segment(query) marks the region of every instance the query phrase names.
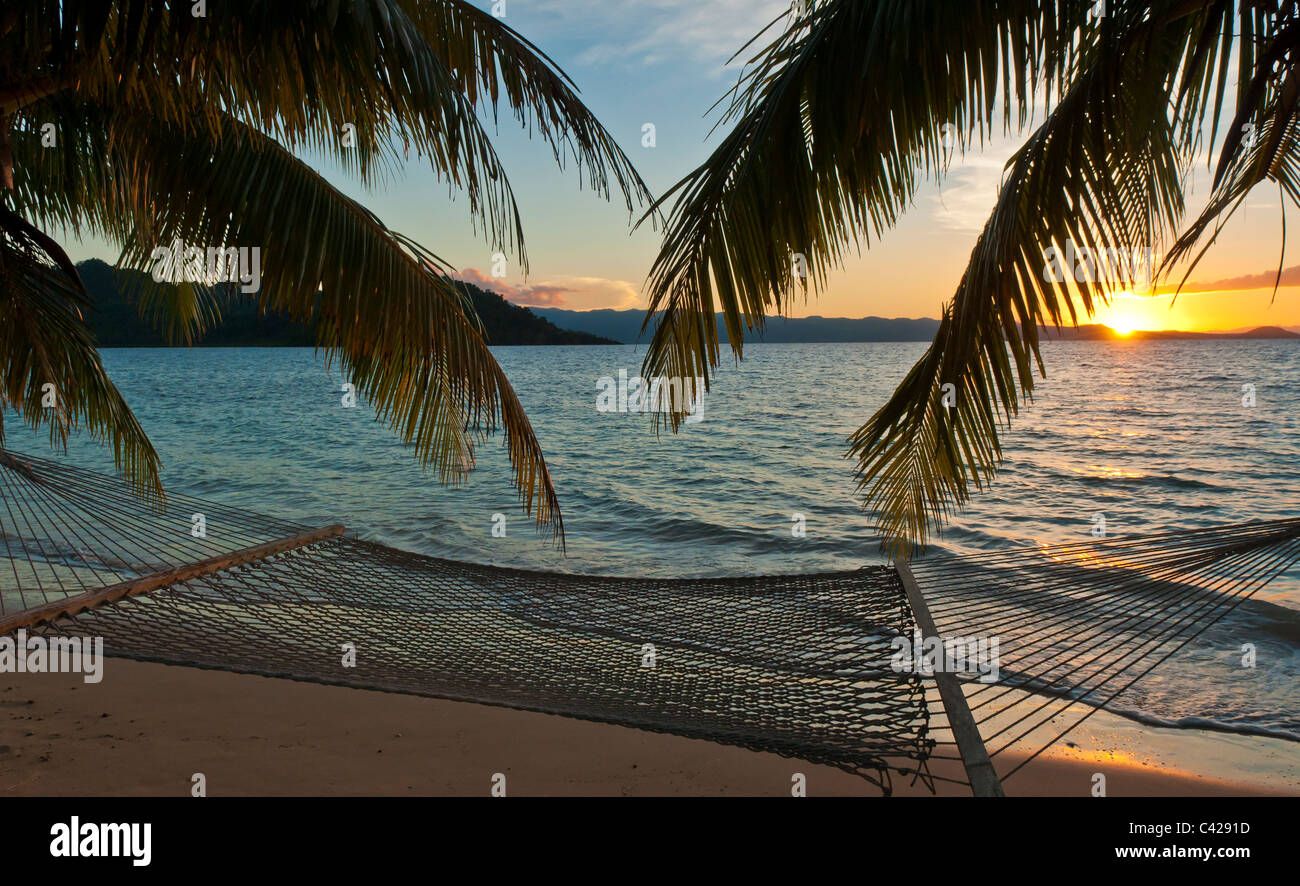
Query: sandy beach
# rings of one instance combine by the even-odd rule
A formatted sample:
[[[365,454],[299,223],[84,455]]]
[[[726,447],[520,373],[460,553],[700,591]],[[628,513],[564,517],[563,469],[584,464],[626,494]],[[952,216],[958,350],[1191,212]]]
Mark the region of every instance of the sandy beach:
[[[109,658],[111,678],[92,686],[69,674],[12,675],[0,692],[0,796],[188,795],[194,772],[206,775],[208,796],[287,795],[487,796],[495,773],[504,773],[509,796],[789,796],[792,774],[806,775],[809,796],[879,796],[876,787],[842,770],[701,741],[560,717],[471,704]],[[1093,772],[1105,772],[1108,796],[1249,796],[1300,793],[1300,756],[1294,743],[1186,731],[1145,729],[1103,714],[1063,746],[1035,760],[1004,784],[1008,795],[1090,796]],[[929,795],[927,789],[895,778],[895,793]],[[939,783],[939,795],[969,795],[964,787]],[[1004,772],[1020,761],[1008,753],[996,758]]]

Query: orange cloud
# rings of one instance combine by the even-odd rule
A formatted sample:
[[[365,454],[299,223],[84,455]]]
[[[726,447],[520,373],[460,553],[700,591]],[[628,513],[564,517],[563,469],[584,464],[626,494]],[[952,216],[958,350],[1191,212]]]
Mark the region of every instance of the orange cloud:
[[[468,268],[452,274],[456,278],[497,294],[514,304],[527,307],[564,307],[572,310],[623,309],[638,307],[640,300],[636,287],[625,281],[594,277],[581,277],[563,276],[533,285],[516,285],[501,279],[492,277],[475,268]]]
[[[1275,284],[1285,287],[1300,286],[1300,264],[1283,270],[1279,279],[1277,269],[1212,282],[1198,283],[1188,283],[1184,288],[1184,292],[1214,292],[1265,289],[1272,289]]]
[[[467,268],[452,276],[485,290],[495,292],[511,303],[527,307],[562,307],[566,305],[564,294],[570,292],[569,288],[544,284],[529,286],[514,286],[500,279],[491,277],[474,268]]]

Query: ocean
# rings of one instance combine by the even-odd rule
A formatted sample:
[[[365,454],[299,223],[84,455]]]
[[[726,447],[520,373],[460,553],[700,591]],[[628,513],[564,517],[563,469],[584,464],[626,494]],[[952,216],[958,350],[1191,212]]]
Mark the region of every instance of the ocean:
[[[342,523],[364,539],[447,558],[555,571],[673,577],[815,572],[882,562],[877,539],[857,497],[845,439],[874,412],[925,348],[924,343],[748,344],[741,365],[727,357],[696,423],[656,436],[651,415],[597,410],[600,378],[638,375],[644,347],[506,347],[496,351],[544,446],[563,510],[567,556],[517,506],[499,437],[480,445],[475,473],[457,488],[442,488],[365,406],[343,407],[343,377],[309,349],[105,350],[105,365],[159,449],[167,488],[310,524]],[[1087,539],[1100,513],[1110,537],[1296,515],[1300,496],[1300,343],[1289,341],[1048,342],[1043,348],[1048,376],[1004,438],[1006,464],[990,490],[978,495],[931,544],[927,557]],[[1149,724],[1253,733],[1300,740],[1300,573],[1295,568],[1116,701],[1110,709]],[[77,437],[66,457],[88,468],[111,469],[111,452]],[[7,415],[7,447],[45,456],[49,444]],[[1239,666],[1244,642],[1258,649],[1255,669]]]

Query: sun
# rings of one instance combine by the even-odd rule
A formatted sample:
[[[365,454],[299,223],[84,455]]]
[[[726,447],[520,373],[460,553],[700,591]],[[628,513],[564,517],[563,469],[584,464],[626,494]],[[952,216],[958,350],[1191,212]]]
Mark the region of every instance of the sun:
[[[1112,309],[1102,321],[1117,335],[1121,337],[1130,337],[1139,327],[1141,320],[1139,316],[1124,306],[1117,306],[1119,309]]]

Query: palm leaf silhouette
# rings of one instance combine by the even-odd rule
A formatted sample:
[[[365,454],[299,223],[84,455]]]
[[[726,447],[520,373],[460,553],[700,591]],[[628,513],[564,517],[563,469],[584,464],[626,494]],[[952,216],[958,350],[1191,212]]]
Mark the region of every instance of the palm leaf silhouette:
[[[330,156],[368,186],[392,176],[410,153],[425,159],[450,188],[466,196],[472,222],[494,248],[514,253],[527,270],[523,231],[510,184],[481,119],[507,113],[546,143],[559,166],[576,166],[583,185],[606,198],[621,193],[630,212],[649,201],[648,191],[623,152],[581,102],[571,81],[546,56],[502,22],[461,0],[326,0],[226,3],[197,18],[188,5],[149,0],[20,0],[0,11],[0,159],[13,184],[4,191],[11,216],[37,226],[97,234],[122,247],[121,265],[144,269],[157,246],[184,244],[259,246],[263,254],[261,309],[315,324],[318,348],[341,365],[383,418],[445,482],[455,482],[473,467],[475,444],[501,429],[522,504],[564,542],[559,505],[540,445],[510,385],[483,340],[477,317],[437,256],[348,198],[298,158],[301,152]],[[78,393],[62,417],[37,408],[32,387],[51,371],[25,354],[38,340],[15,333],[1,353],[5,396],[32,424],[55,422],[61,435],[79,423],[114,442],[120,467],[141,490],[159,488],[157,454],[102,370],[80,314],[71,312],[81,288],[73,274],[63,281],[64,323],[45,330],[63,352],[80,355],[77,373],[60,377]],[[217,301],[204,281],[194,285],[141,293],[141,306],[175,340],[191,340],[218,317]],[[4,227],[4,261],[23,276],[6,275],[0,298],[22,317],[33,312],[32,244]],[[60,248],[49,240],[43,265],[70,266]],[[43,149],[42,125],[59,134],[59,150]]]
[[[1272,177],[1295,200],[1292,74],[1296,4],[1282,3],[982,0],[959,4],[913,0],[814,0],[768,28],[779,33],[752,56],[722,118],[731,128],[708,160],[665,195],[655,209],[671,203],[663,245],[650,273],[647,327],[657,319],[643,374],[709,378],[720,357],[714,313],[721,312],[730,346],[739,360],[746,335],[762,331],[766,315],[788,311],[793,298],[820,290],[848,251],[879,238],[907,210],[921,180],[942,178],[953,154],[983,144],[994,132],[1028,127],[1028,138],[1007,164],[996,202],[930,346],[885,404],[847,441],[863,503],[875,513],[885,549],[905,557],[994,476],[1002,459],[1001,434],[1034,390],[1035,372],[1044,373],[1038,328],[1072,324],[1145,276],[1139,263],[1127,263],[1059,280],[1048,272],[1054,251],[1076,243],[1129,256],[1158,254],[1174,239],[1163,273],[1257,182]],[[1216,195],[1203,215],[1176,241],[1191,164],[1234,104],[1237,123],[1263,109],[1270,114],[1251,153],[1242,156],[1231,137],[1223,142]],[[1241,74],[1235,95],[1226,83],[1234,60]],[[667,417],[676,430],[690,404]]]

